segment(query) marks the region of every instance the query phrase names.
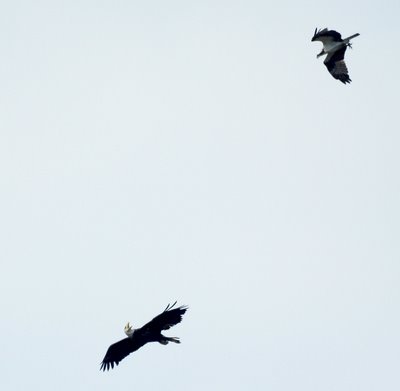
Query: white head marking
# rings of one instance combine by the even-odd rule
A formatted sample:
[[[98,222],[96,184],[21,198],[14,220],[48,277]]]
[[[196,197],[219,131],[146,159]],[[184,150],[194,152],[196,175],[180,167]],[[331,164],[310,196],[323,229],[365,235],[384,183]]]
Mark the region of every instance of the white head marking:
[[[133,335],[134,331],[132,328],[132,327],[129,322],[128,322],[125,327],[124,330],[125,334],[129,337],[131,337]]]

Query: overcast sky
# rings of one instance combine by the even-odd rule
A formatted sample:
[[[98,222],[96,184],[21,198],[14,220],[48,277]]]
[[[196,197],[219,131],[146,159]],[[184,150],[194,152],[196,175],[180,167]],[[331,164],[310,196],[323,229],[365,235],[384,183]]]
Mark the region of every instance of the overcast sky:
[[[400,1],[219,1],[108,1],[2,1],[0,8],[0,212],[1,390],[137,390],[194,391],[199,390],[348,391],[399,390],[400,340],[399,298],[400,256],[399,95],[398,52]],[[147,345],[106,374],[98,370],[108,345],[124,337],[123,328],[127,320],[140,327],[174,301],[191,306],[182,323],[165,333],[182,339],[182,345]],[[311,40],[315,27],[336,29],[344,36],[360,33],[345,56],[353,83],[347,86],[332,78],[317,55],[322,45]]]

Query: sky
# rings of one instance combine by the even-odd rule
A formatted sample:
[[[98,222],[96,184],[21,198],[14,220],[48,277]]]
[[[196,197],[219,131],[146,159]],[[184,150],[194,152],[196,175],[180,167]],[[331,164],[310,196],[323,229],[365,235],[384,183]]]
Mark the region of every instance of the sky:
[[[239,1],[122,1],[34,1],[17,0],[0,4],[0,216],[1,390],[183,390],[366,391],[399,389],[400,212],[399,101],[398,51],[400,2],[396,1]],[[122,361],[116,369],[105,374],[98,369],[109,345],[124,337],[123,328],[127,321],[139,328],[175,300],[190,307],[181,323],[164,334],[181,337],[181,345],[149,344]],[[344,36],[360,33],[345,57],[353,83],[347,86],[332,78],[319,58],[322,43],[310,41],[316,27],[337,29]]]

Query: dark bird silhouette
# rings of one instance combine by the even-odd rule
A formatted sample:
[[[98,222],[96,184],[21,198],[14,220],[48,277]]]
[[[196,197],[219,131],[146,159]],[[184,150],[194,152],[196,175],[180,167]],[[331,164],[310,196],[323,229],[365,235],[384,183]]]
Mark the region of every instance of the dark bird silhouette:
[[[323,44],[323,49],[317,56],[317,58],[326,54],[327,56],[324,63],[328,70],[334,78],[339,80],[345,84],[351,82],[346,64],[345,63],[344,58],[347,47],[351,47],[350,40],[360,35],[357,33],[344,39],[341,38],[341,34],[333,30],[329,30],[327,28],[317,31],[316,28],[311,41],[321,41]]]
[[[124,330],[127,337],[113,344],[109,347],[101,364],[100,370],[108,370],[116,365],[127,356],[131,353],[137,350],[149,342],[158,342],[163,345],[167,345],[169,342],[180,343],[179,338],[175,337],[170,337],[164,336],[161,332],[168,329],[181,322],[183,315],[189,307],[183,306],[173,308],[177,302],[166,307],[164,311],[142,327],[137,329],[132,329],[132,326],[128,322]]]

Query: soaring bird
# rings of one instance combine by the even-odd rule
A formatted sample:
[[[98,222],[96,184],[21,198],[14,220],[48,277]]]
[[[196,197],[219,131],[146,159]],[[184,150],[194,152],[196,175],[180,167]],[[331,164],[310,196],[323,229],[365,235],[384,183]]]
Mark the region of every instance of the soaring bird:
[[[185,313],[188,308],[187,306],[182,306],[174,308],[176,301],[173,305],[168,304],[164,311],[142,327],[137,329],[133,329],[129,322],[125,325],[124,331],[127,337],[113,344],[109,347],[99,369],[104,371],[114,367],[114,364],[118,365],[121,360],[122,360],[131,353],[137,350],[147,343],[152,342],[158,342],[163,345],[167,345],[169,342],[180,343],[179,338],[175,337],[168,337],[161,334],[162,330],[167,330],[173,326],[181,322],[183,314]]]
[[[345,65],[344,57],[347,47],[351,47],[350,40],[360,35],[357,33],[344,39],[341,38],[341,34],[333,30],[329,30],[326,28],[322,30],[317,30],[317,27],[311,40],[312,41],[321,41],[323,44],[323,50],[316,56],[318,58],[323,55],[327,54],[324,63],[331,74],[334,78],[339,80],[345,84],[351,82],[346,64]]]

